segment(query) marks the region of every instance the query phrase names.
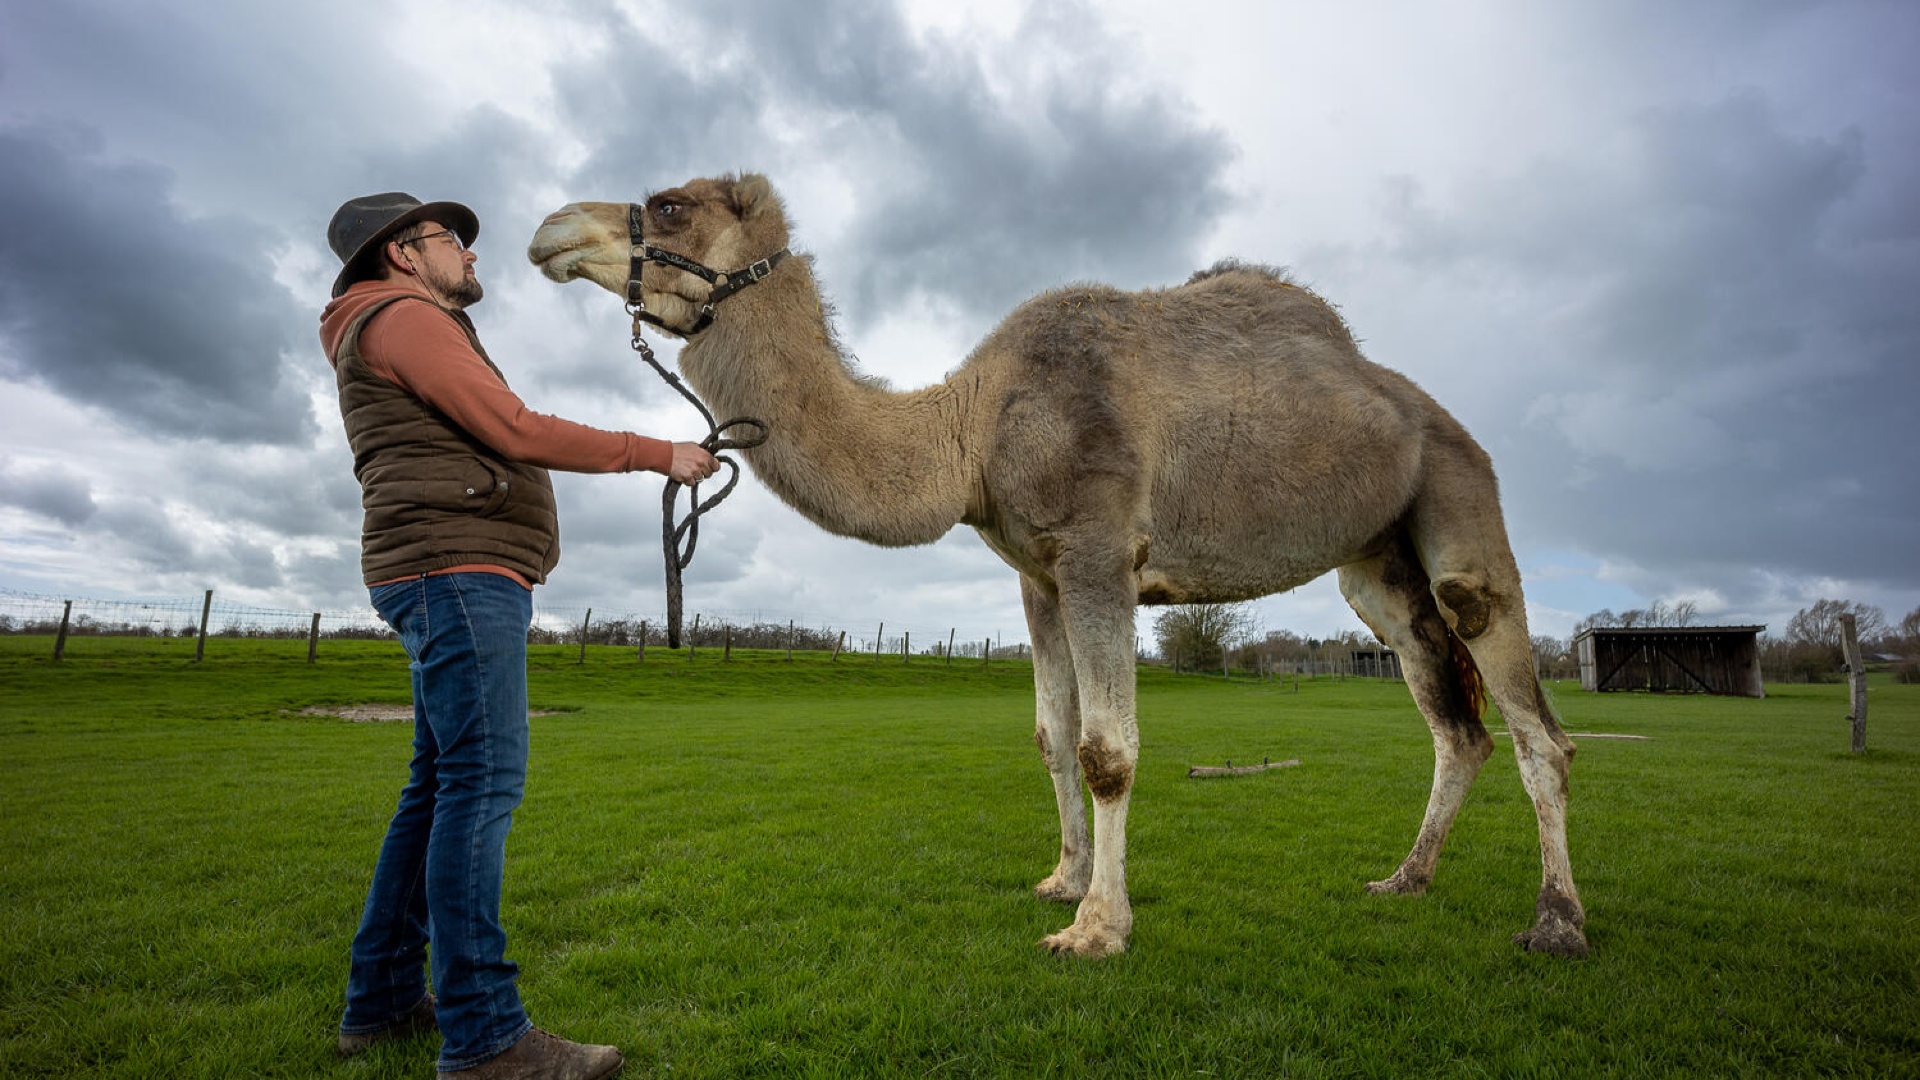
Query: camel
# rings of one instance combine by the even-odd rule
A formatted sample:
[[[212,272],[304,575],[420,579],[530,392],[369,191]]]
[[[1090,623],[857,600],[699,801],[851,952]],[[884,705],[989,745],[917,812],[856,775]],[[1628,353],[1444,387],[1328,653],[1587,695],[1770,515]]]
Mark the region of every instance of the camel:
[[[637,203],[572,203],[547,217],[530,243],[529,257],[554,282],[585,278],[629,300],[629,311],[684,338],[679,369],[716,415],[762,417],[771,434],[744,457],[757,478],[825,530],[884,546],[924,545],[965,523],[1017,573],[1032,642],[1038,752],[1051,777],[1061,828],[1059,863],[1034,889],[1041,898],[1078,903],[1073,922],[1040,943],[1055,952],[1097,958],[1125,950],[1133,923],[1125,879],[1126,820],[1139,752],[1135,699],[1135,606],[1244,600],[1292,589],[1331,570],[1360,619],[1397,654],[1436,751],[1432,794],[1412,849],[1391,875],[1366,887],[1375,894],[1420,894],[1430,885],[1443,841],[1493,743],[1479,716],[1483,689],[1504,717],[1537,819],[1543,871],[1533,926],[1513,938],[1535,952],[1585,955],[1584,912],[1571,874],[1565,820],[1573,745],[1554,717],[1534,672],[1519,572],[1509,548],[1492,463],[1459,422],[1408,378],[1366,360],[1332,306],[1276,270],[1226,261],[1176,287],[1127,292],[1093,284],[1056,288],[1020,304],[942,383],[901,393],[859,373],[838,344],[808,257],[786,258],[790,230],[783,202],[763,175],[690,180]]]

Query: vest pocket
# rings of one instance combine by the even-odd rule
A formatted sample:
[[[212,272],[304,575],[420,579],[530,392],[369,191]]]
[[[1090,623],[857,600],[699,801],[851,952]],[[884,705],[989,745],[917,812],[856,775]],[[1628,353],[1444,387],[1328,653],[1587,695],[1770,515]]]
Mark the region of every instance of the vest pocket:
[[[511,495],[511,487],[507,470],[481,458],[477,463],[481,467],[483,479],[469,490],[469,496],[476,498],[485,497],[477,512],[483,516],[492,516],[506,504]]]
[[[490,517],[505,505],[512,493],[507,473],[480,459],[471,459],[461,467],[454,478],[428,481],[423,485],[423,501],[428,507]]]

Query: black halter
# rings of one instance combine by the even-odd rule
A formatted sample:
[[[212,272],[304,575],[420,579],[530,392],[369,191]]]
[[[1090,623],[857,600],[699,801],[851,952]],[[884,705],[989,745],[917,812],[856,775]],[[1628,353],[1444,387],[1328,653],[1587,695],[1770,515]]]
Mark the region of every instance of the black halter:
[[[714,270],[696,261],[646,243],[642,236],[644,205],[629,203],[630,268],[627,289],[627,311],[635,319],[684,336],[696,335],[712,324],[716,306],[730,296],[766,278],[791,252],[784,248],[743,268],[723,272]],[[643,265],[650,261],[670,266],[703,278],[712,286],[694,325],[686,330],[672,327],[644,308],[640,281]]]
[[[740,270],[720,273],[686,257],[646,244],[641,237],[643,206],[629,203],[630,265],[626,309],[633,319],[631,346],[667,383],[698,410],[709,426],[709,435],[699,443],[731,472],[721,490],[706,500],[699,499],[698,485],[689,485],[691,506],[687,517],[674,524],[680,482],[668,478],[662,496],[662,534],[667,602],[667,633],[669,648],[679,648],[683,613],[683,572],[690,563],[697,543],[699,518],[728,497],[740,479],[739,466],[722,452],[755,448],[768,438],[767,424],[752,417],[737,417],[719,424],[703,403],[657,359],[641,332],[642,321],[689,338],[711,325],[717,303],[764,278],[790,254],[785,248]],[[663,263],[702,277],[713,286],[693,327],[683,330],[672,328],[644,308],[640,279],[643,264],[649,261]],[[738,426],[754,429],[739,438],[724,434]]]

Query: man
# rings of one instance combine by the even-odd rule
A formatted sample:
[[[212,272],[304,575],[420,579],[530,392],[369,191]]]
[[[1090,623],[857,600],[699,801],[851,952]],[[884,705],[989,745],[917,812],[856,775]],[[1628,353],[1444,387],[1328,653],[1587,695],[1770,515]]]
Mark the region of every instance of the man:
[[[440,1029],[439,1076],[464,1080],[595,1080],[617,1074],[623,1061],[615,1047],[575,1044],[533,1027],[520,1002],[500,920],[505,840],[523,791],[528,749],[526,646],[533,586],[543,582],[559,558],[557,516],[547,469],[595,473],[653,470],[690,485],[712,474],[716,461],[697,445],[600,430],[528,410],[489,360],[464,309],[483,296],[474,268],[478,218],[465,206],[390,193],[345,202],[329,225],[329,244],[343,263],[321,321],[321,340],[336,374],[342,414],[363,492],[362,572],[375,608],[397,633],[410,658],[415,721],[411,774],[385,838],[356,937],[337,1050],[348,1057],[376,1043]],[[433,995],[424,981],[430,940]]]

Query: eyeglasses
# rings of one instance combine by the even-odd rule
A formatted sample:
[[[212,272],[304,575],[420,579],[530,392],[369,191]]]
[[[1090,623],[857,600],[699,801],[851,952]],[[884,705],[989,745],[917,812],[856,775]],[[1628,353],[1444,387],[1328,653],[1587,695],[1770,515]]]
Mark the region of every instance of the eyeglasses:
[[[446,236],[457,250],[463,252],[467,250],[466,245],[455,231],[451,229],[444,229],[437,232],[430,233],[404,241],[395,241],[403,246],[408,244],[419,243],[438,237]]]

